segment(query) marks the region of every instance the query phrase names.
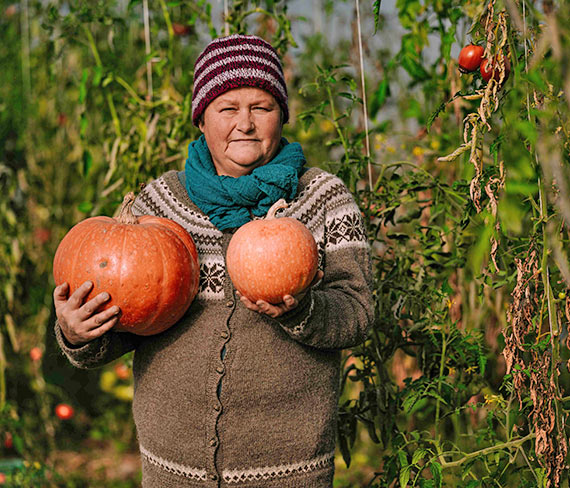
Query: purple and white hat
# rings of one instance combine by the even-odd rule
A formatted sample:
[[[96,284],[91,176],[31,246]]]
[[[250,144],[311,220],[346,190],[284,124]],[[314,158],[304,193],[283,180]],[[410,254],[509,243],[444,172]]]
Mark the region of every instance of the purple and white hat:
[[[249,36],[237,34],[216,39],[209,43],[201,54],[197,58],[194,69],[194,84],[192,102],[192,120],[194,125],[198,126],[199,120],[207,106],[218,96],[232,89],[242,87],[254,87],[262,89],[273,95],[283,111],[283,122],[287,122],[289,114],[287,89],[279,56],[273,47],[266,41],[256,36]]]

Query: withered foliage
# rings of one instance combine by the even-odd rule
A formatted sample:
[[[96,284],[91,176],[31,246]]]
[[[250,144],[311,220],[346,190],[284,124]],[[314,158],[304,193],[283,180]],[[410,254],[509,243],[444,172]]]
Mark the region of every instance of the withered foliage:
[[[535,452],[538,460],[546,472],[546,487],[559,486],[562,472],[566,469],[567,441],[563,426],[559,425],[559,418],[555,407],[560,398],[556,382],[559,374],[558,365],[552,364],[552,349],[548,347],[536,347],[542,337],[549,337],[550,331],[547,324],[543,328],[540,320],[543,314],[542,305],[546,299],[542,283],[538,250],[535,243],[525,259],[516,259],[517,273],[516,285],[512,293],[512,299],[507,314],[509,330],[505,331],[505,347],[503,352],[507,367],[507,373],[512,375],[514,393],[518,400],[522,411],[523,401],[528,395],[533,403],[530,418],[530,429],[535,433]],[[567,301],[567,314],[570,318],[570,306]]]

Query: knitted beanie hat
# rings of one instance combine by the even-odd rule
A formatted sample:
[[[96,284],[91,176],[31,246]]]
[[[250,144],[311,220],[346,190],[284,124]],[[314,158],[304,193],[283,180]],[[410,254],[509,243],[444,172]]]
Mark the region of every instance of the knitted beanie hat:
[[[268,42],[256,36],[249,36],[237,34],[216,39],[209,43],[201,54],[197,58],[194,69],[194,84],[192,100],[192,120],[194,125],[198,126],[199,120],[207,106],[218,96],[232,89],[240,87],[254,87],[262,89],[273,95],[280,106],[284,116],[283,121],[287,122],[289,114],[287,89],[280,60],[276,51]]]

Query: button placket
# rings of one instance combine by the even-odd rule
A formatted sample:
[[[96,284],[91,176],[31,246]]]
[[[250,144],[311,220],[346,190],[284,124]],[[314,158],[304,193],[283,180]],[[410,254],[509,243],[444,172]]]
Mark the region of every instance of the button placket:
[[[228,344],[231,338],[231,331],[229,325],[231,316],[233,315],[236,305],[236,299],[234,295],[233,285],[226,269],[224,280],[224,287],[225,302],[222,303],[227,313],[222,330],[218,329],[214,334],[213,339],[217,346],[218,355],[217,360],[213,362],[213,369],[210,374],[215,378],[214,396],[212,404],[212,423],[209,428],[210,435],[207,439],[207,445],[210,452],[210,462],[211,470],[209,474],[209,479],[214,482],[220,482],[220,466],[218,466],[219,460],[217,456],[221,441],[218,432],[218,422],[223,409],[221,398],[224,378],[227,371],[226,364],[226,358],[229,351]],[[225,256],[229,242],[232,236],[231,232],[224,232],[222,245],[224,257]]]

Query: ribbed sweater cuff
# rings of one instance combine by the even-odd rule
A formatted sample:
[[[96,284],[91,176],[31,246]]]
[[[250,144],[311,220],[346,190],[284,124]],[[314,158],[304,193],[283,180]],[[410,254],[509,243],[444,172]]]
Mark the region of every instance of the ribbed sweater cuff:
[[[311,289],[300,301],[297,307],[291,311],[277,318],[280,324],[294,334],[297,335],[302,333],[313,312],[314,304],[314,299],[313,292]]]
[[[55,328],[55,333],[57,341],[62,350],[69,359],[72,364],[77,367],[86,367],[89,363],[93,362],[93,358],[98,358],[104,353],[109,341],[108,337],[102,336],[81,346],[74,346],[66,339],[57,320],[56,319]]]

